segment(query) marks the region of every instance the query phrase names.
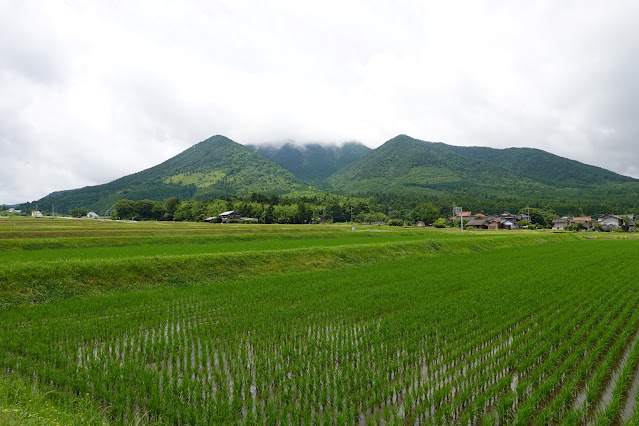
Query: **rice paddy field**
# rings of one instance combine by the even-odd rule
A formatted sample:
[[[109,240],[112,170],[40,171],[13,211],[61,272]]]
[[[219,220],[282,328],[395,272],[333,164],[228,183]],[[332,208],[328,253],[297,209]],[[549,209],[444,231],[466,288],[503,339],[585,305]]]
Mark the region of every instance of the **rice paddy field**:
[[[173,223],[131,223],[54,219],[1,219],[0,232],[0,424],[459,424],[576,425],[639,424],[639,319],[638,240],[631,234],[556,233],[539,231],[467,232],[412,228],[317,225],[304,226]]]

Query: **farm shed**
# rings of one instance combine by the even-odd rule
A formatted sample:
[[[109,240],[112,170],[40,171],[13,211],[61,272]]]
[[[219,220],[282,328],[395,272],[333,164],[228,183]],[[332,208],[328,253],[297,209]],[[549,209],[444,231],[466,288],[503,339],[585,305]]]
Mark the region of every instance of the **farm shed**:
[[[221,223],[225,223],[231,220],[238,220],[248,222],[258,222],[258,219],[254,218],[242,217],[238,212],[234,211],[229,211],[221,213],[217,216],[210,217],[205,219],[206,222],[214,222],[219,219],[217,222],[221,221]]]
[[[237,219],[237,220],[241,219],[241,215],[238,212],[234,211],[225,211],[227,212],[220,213],[217,217],[221,219],[223,223],[227,222],[229,220],[233,219]]]

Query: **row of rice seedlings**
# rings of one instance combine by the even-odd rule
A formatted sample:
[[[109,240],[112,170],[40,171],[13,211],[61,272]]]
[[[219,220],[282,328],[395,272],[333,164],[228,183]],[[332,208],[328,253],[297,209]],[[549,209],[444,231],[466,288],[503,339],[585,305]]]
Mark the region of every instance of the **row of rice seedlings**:
[[[458,356],[459,350],[450,351],[444,355],[442,368],[434,373],[435,380],[429,376],[430,380],[424,381],[424,377],[420,378],[419,366],[411,366],[415,376],[409,379],[408,385],[401,390],[399,399],[404,405],[403,410],[407,416],[414,416],[419,422],[435,415],[435,411],[441,411],[440,406],[448,415],[437,414],[441,417],[447,418],[451,421],[455,421],[463,404],[467,403],[470,394],[467,390],[471,388],[472,384],[479,376],[484,376],[488,380],[497,380],[505,374],[503,369],[497,371],[496,365],[502,358],[502,352],[509,350],[518,334],[530,331],[531,325],[537,321],[531,316],[528,321],[514,320],[515,325],[494,333],[493,337],[478,345],[474,342],[473,348],[467,353],[456,359],[450,356]],[[428,367],[424,366],[422,361],[422,375],[428,372]],[[452,344],[447,347],[455,347],[460,345]]]
[[[623,350],[628,344],[629,337],[633,334],[637,326],[637,315],[633,312],[638,302],[634,301],[628,303],[631,309],[625,309],[622,315],[617,318],[610,328],[616,331],[614,343],[602,352],[603,358],[601,358],[595,369],[590,371],[590,377],[585,384],[582,392],[576,395],[573,405],[572,410],[566,412],[565,417],[582,421],[586,421],[590,419],[595,411],[597,398],[603,391],[602,386],[605,380],[610,377],[611,368],[619,357]]]
[[[603,306],[591,317],[586,325],[586,328],[576,335],[576,339],[572,339],[569,346],[565,345],[549,357],[562,361],[562,357],[569,357],[569,360],[565,360],[557,366],[550,364],[547,370],[550,374],[543,374],[540,378],[537,388],[524,408],[520,412],[519,418],[524,422],[528,419],[522,414],[526,414],[541,411],[540,416],[547,414],[543,401],[548,398],[552,398],[553,395],[561,389],[561,385],[566,379],[566,374],[574,369],[574,365],[569,362],[575,362],[580,358],[574,354],[582,352],[588,348],[583,344],[587,339],[588,334],[592,332],[591,328],[601,322],[610,323],[610,327],[619,330],[626,326],[628,319],[627,315],[631,311],[632,307],[631,303],[619,304],[617,299],[611,299],[616,306],[612,307]],[[608,312],[608,315],[599,315],[599,312]]]
[[[599,339],[606,340],[606,350],[612,342],[613,337],[618,335],[630,325],[628,315],[634,309],[629,303],[620,314],[609,315],[601,320],[590,321],[589,328],[585,337],[580,343],[575,343],[568,354],[566,354],[564,362],[554,368],[552,372],[537,389],[538,398],[531,398],[532,401],[538,400],[546,395],[546,399],[558,400],[557,395],[563,395],[564,410],[568,405],[568,400],[571,396],[580,377],[586,374],[587,369],[592,368],[592,363],[588,365],[582,362],[585,354],[592,350],[593,345],[596,341],[593,336],[599,337],[606,328],[613,331]],[[548,405],[538,405],[534,411],[536,424],[548,424],[555,414]],[[519,423],[527,423],[528,419],[522,416]],[[609,321],[611,317],[615,319],[611,325]],[[593,322],[596,328],[592,328]],[[599,346],[602,350],[605,346]],[[611,338],[607,341],[607,337]]]
[[[635,330],[631,343],[624,354],[621,364],[615,372],[615,376],[611,381],[610,385],[615,385],[611,392],[606,391],[608,398],[602,399],[605,404],[605,408],[602,412],[601,407],[597,415],[596,420],[596,424],[609,424],[615,421],[621,423],[629,420],[631,416],[632,412],[626,412],[622,404],[625,398],[629,397],[628,392],[639,361],[639,344],[637,344],[639,337],[639,333]]]
[[[470,420],[471,418],[476,419],[490,405],[494,402],[494,395],[486,397],[488,391],[498,383],[505,384],[505,378],[509,373],[509,366],[516,355],[519,356],[519,346],[514,342],[515,352],[511,351],[510,344],[504,353],[495,353],[496,357],[491,357],[490,362],[471,376],[469,380],[472,384],[464,396],[466,400],[468,408],[464,415],[464,419]],[[455,414],[453,410],[453,417],[449,418],[440,418],[441,421],[453,421],[454,416],[459,416],[459,413]],[[538,327],[540,321],[535,321],[534,328]],[[508,384],[511,384],[511,378],[507,377]],[[461,420],[465,423],[467,421]]]
[[[556,336],[548,340],[540,340],[541,344],[535,345],[537,349],[532,351],[530,356],[523,366],[518,366],[517,372],[513,374],[513,381],[506,387],[502,388],[502,395],[494,406],[495,414],[500,421],[514,418],[516,414],[525,413],[528,407],[535,407],[539,396],[544,394],[546,390],[543,386],[547,371],[553,368],[566,352],[566,342],[574,342],[579,340],[588,330],[583,327],[585,315],[574,317],[573,327],[556,329]]]
[[[572,364],[571,363],[564,363],[562,368],[565,373],[557,374],[558,370],[555,370],[553,374],[554,378],[549,381],[552,385],[550,391],[546,393],[538,403],[535,410],[537,419],[544,419],[550,415],[550,419],[562,405],[568,404],[567,398],[571,398],[572,394],[578,383],[583,379],[582,377],[591,365],[581,362],[580,367],[574,372],[568,366]],[[597,312],[589,311],[587,320],[584,326],[590,330],[582,339],[578,346],[571,348],[567,356],[574,360],[580,359],[590,351],[594,343],[604,334],[601,330],[609,325],[609,321],[619,315],[622,305],[618,304],[617,294],[621,292],[616,291],[606,297],[607,304],[603,305],[597,303],[600,312],[607,312],[606,316],[602,316]],[[544,394],[538,387],[537,393]],[[570,374],[566,371],[570,369]],[[601,340],[598,344],[601,346]],[[585,348],[583,351],[579,348]],[[616,310],[612,308],[616,306]],[[580,350],[583,354],[579,354]],[[567,386],[563,386],[565,382]]]
[[[635,372],[633,385],[630,391],[631,393],[634,389],[634,394],[630,394],[627,405],[624,411],[624,417],[629,418],[623,423],[634,425],[639,424],[639,366]],[[629,405],[633,399],[634,397],[634,405]]]
[[[583,412],[583,418],[587,419],[589,422],[597,420],[605,422],[607,418],[613,418],[618,414],[619,400],[623,387],[619,388],[619,393],[616,401],[614,401],[614,390],[618,376],[617,368],[621,370],[629,355],[631,348],[634,343],[634,339],[639,321],[636,316],[633,316],[633,321],[630,327],[626,329],[623,333],[611,348],[609,353],[602,364],[602,368],[596,372],[591,383],[597,385],[597,390],[591,404]],[[605,376],[599,371],[606,371]],[[610,404],[611,400],[614,404]]]
[[[506,394],[495,403],[495,414],[503,421],[514,412],[519,413],[522,409],[519,405],[528,398],[532,396],[534,391],[545,375],[544,371],[548,370],[559,358],[556,351],[569,339],[575,339],[575,332],[579,339],[587,331],[582,328],[584,321],[590,314],[594,308],[576,305],[570,310],[562,310],[563,315],[553,319],[541,329],[542,334],[535,336],[530,336],[530,340],[522,342],[519,353],[523,358],[519,357],[509,361],[517,368],[512,377],[513,381],[503,381],[488,391],[493,395]],[[484,412],[489,407],[485,406]]]
[[[513,331],[507,342],[499,347],[495,347],[487,356],[479,359],[479,365],[476,361],[468,367],[481,367],[479,368],[467,368],[466,383],[454,384],[453,390],[461,389],[462,392],[455,392],[450,396],[453,416],[448,421],[457,422],[460,415],[477,397],[481,397],[485,389],[509,376],[510,380],[512,362],[514,353],[513,348],[518,348],[521,341],[540,329],[539,318],[531,317],[528,322],[521,323],[519,328]],[[548,312],[540,311],[542,322],[551,321],[561,312],[549,307]],[[476,417],[479,413],[466,412],[463,416],[469,420],[471,416]],[[493,400],[484,403],[492,404]],[[459,393],[459,396],[454,395]]]
[[[486,399],[483,394],[479,398],[480,405],[470,408],[474,418],[485,416],[493,410],[497,414],[502,411],[502,407],[509,408],[517,401],[517,396],[523,393],[520,389],[509,403],[501,396],[508,392],[513,392],[523,387],[522,383],[529,372],[537,364],[539,357],[539,348],[547,342],[557,342],[560,338],[556,324],[560,323],[568,318],[575,319],[565,310],[556,310],[557,315],[545,318],[533,332],[525,336],[518,342],[516,351],[509,357],[503,360],[504,365],[508,367],[509,375],[503,379],[488,386],[485,391]]]
[[[509,330],[508,339],[490,348],[484,352],[476,353],[477,357],[463,360],[467,362],[461,366],[462,372],[457,371],[451,383],[451,393],[446,398],[450,405],[452,416],[448,421],[455,422],[459,421],[460,413],[475,399],[476,395],[473,390],[478,382],[501,380],[509,371],[508,360],[513,351],[512,346],[517,347],[518,342],[538,327],[539,323],[537,317],[529,317],[527,321],[520,322],[517,327]],[[540,314],[545,314],[542,310]]]
[[[564,386],[557,392],[555,396],[537,417],[536,424],[547,424],[557,420],[557,417],[564,417],[567,411],[571,409],[571,403],[578,395],[578,390],[579,384],[583,382],[586,376],[591,370],[597,359],[601,359],[610,348],[614,339],[618,333],[617,329],[609,327],[609,323],[604,319],[591,331],[587,339],[582,346],[586,348],[585,350],[575,350],[571,356],[578,357],[579,361],[574,367],[571,372],[566,378]]]
[[[468,339],[438,345],[439,350],[435,359],[428,359],[422,353],[416,364],[407,359],[407,375],[402,378],[398,399],[403,406],[404,416],[416,416],[421,409],[421,417],[425,416],[423,411],[434,410],[433,397],[446,395],[441,389],[445,387],[449,389],[452,387],[453,396],[458,391],[452,382],[463,380],[463,375],[473,368],[488,360],[490,353],[494,356],[498,349],[512,343],[512,325],[504,330],[493,333],[494,335],[488,339],[482,338],[482,333],[471,333]],[[415,348],[409,347],[409,352]],[[444,401],[438,401],[438,405]],[[428,406],[424,410],[423,406]],[[381,407],[377,407],[378,412]]]

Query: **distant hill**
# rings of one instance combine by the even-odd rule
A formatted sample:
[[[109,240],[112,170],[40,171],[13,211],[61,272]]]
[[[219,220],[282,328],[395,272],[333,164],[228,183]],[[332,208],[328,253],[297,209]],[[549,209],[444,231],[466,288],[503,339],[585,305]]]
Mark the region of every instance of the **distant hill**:
[[[322,186],[330,175],[364,156],[372,149],[358,142],[350,142],[342,145],[325,145],[316,143],[301,145],[290,143],[279,145],[246,145],[252,150],[288,170],[301,180],[312,185]]]
[[[223,136],[218,135],[201,142],[159,165],[105,184],[73,190],[55,192],[36,202],[45,205],[55,204],[56,211],[67,212],[76,207],[84,207],[104,214],[116,201],[126,198],[134,200],[149,199],[161,201],[174,195],[182,199],[198,199],[205,200],[222,196],[247,195],[253,192],[265,194],[287,194],[313,191],[287,170],[245,147]]]
[[[418,140],[405,135],[400,135],[390,140],[357,161],[331,175],[327,180],[327,188],[341,193],[357,195],[390,194],[406,198],[465,199],[473,198],[563,202],[567,200],[575,201],[592,200],[604,201],[624,197],[634,197],[635,201],[639,192],[639,181],[601,168],[584,164],[535,149],[521,148],[497,149],[477,147],[460,147]]]

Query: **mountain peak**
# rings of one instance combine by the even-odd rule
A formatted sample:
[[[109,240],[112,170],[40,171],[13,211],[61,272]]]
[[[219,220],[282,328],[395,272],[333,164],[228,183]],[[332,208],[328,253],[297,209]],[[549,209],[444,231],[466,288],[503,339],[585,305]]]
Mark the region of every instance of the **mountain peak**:
[[[194,145],[177,155],[156,166],[105,184],[68,191],[56,196],[56,206],[58,211],[67,211],[79,205],[95,211],[104,212],[120,199],[129,199],[133,200],[150,199],[160,201],[173,196],[185,199],[205,200],[222,196],[248,195],[253,192],[265,194],[288,194],[310,190],[301,181],[288,171],[242,145],[222,135],[216,135]]]

